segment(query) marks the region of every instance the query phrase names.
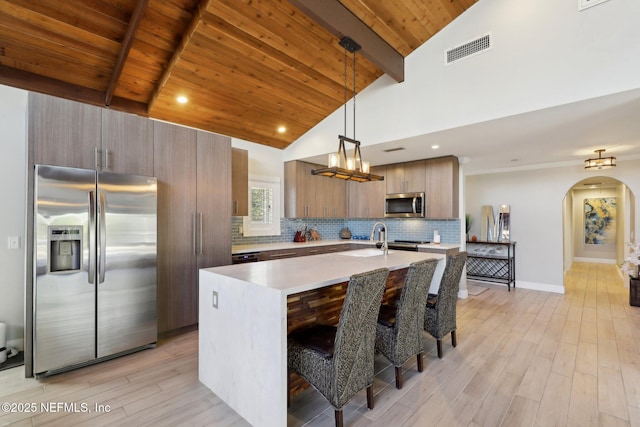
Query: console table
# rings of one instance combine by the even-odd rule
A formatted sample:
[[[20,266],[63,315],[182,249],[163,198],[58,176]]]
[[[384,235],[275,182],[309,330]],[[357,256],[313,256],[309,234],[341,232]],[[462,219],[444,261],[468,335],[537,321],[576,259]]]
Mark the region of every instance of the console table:
[[[507,284],[509,292],[512,282],[515,289],[515,248],[516,242],[509,242],[467,241],[467,277],[471,279],[476,279],[486,281],[503,283]]]

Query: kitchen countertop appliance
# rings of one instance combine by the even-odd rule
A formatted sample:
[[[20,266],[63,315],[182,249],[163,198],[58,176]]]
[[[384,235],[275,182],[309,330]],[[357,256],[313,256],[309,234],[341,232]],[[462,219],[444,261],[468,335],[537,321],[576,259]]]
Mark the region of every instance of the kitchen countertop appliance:
[[[153,346],[157,340],[156,290],[157,228],[157,182],[155,178],[36,164],[34,184],[34,250],[33,289],[34,299],[33,322],[33,372],[37,375],[48,375]]]

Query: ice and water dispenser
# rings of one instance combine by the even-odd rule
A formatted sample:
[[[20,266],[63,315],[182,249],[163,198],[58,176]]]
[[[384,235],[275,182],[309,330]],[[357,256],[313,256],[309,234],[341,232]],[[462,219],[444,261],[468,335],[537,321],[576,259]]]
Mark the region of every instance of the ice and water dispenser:
[[[49,273],[58,273],[80,271],[82,267],[82,246],[83,226],[49,226]]]

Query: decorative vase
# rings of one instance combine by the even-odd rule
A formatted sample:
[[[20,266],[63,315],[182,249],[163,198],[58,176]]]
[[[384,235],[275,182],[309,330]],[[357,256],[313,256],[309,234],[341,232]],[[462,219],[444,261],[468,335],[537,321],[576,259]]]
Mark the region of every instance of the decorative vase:
[[[629,301],[631,306],[640,307],[640,279],[636,278],[629,278]]]

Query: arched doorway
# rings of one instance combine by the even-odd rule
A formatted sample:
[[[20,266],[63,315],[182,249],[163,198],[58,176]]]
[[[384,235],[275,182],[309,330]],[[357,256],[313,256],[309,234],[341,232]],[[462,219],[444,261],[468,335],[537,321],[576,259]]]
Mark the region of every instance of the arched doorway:
[[[576,182],[567,192],[563,202],[563,240],[564,272],[568,271],[574,262],[586,262],[620,264],[626,255],[625,242],[631,241],[635,235],[635,196],[625,183],[613,177],[596,176]]]

